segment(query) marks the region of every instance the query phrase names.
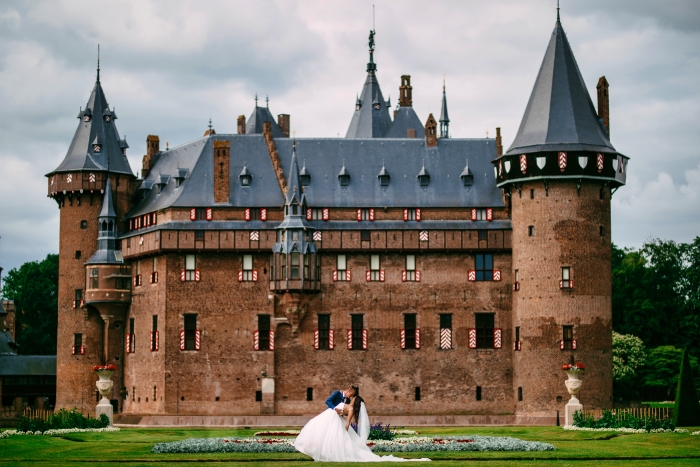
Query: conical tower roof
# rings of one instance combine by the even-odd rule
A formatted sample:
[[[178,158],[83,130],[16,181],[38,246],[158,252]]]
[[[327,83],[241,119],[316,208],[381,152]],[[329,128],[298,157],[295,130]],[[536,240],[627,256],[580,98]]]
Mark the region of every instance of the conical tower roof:
[[[443,82],[443,90],[442,101],[441,112],[439,120],[440,123],[444,123],[442,122],[448,123],[450,122],[448,114],[447,102],[446,97],[446,89],[445,82]]]
[[[246,124],[246,134],[262,134],[264,122],[268,121],[271,122],[271,127],[273,138],[284,138],[284,133],[275,120],[268,107],[264,107],[258,106],[258,99],[256,94],[255,103],[255,107]]]
[[[388,132],[392,124],[388,108],[381,91],[376,75],[376,65],[373,60],[374,46],[373,39],[371,39],[370,46],[370,60],[367,66],[367,76],[361,93],[359,97],[359,103],[356,99],[356,109],[351,120],[346,136],[346,138],[375,138],[384,137]],[[371,36],[373,38],[373,30]]]
[[[296,197],[299,204],[303,204],[303,194],[301,188],[300,172],[299,171],[296,153],[296,142],[293,142],[293,148],[292,157],[287,179],[286,205],[292,203],[294,198]]]
[[[560,21],[558,17],[555,26],[518,132],[506,155],[548,151],[591,151],[612,153],[616,151],[610,142],[606,131],[599,121],[593,104]]]
[[[113,197],[111,183],[107,182],[105,188],[105,192],[103,198],[103,202],[99,218],[117,218],[116,212],[114,208]]]
[[[109,170],[115,173],[133,175],[126,155],[116,127],[116,113],[110,110],[103,90],[100,83],[98,66],[97,79],[85,108],[78,115],[80,122],[64,160],[52,173],[85,170]],[[100,145],[93,144],[96,140]]]

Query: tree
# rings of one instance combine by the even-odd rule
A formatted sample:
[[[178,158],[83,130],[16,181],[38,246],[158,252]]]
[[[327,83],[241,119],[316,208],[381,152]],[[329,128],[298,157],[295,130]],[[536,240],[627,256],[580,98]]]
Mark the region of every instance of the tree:
[[[631,335],[623,335],[613,331],[613,348],[612,352],[613,364],[613,390],[615,397],[625,399],[636,399],[640,396],[639,371],[646,363],[646,353],[642,340],[635,336]]]
[[[646,364],[642,372],[642,384],[647,393],[655,394],[651,397],[656,400],[660,397],[666,400],[674,399],[674,392],[678,385],[678,370],[681,364],[682,356],[683,351],[672,346],[661,346],[656,348],[649,350]],[[700,376],[700,365],[697,358],[689,356],[689,362],[693,370],[694,374]],[[696,379],[695,383],[697,386],[700,381]]]
[[[22,354],[45,355],[56,355],[58,305],[57,301],[58,289],[58,254],[49,254],[44,260],[24,263],[19,269],[12,269],[7,275],[2,292],[4,298],[14,300],[17,312],[16,319],[16,341],[19,346],[18,353]]]
[[[698,395],[693,377],[693,373],[690,362],[687,350],[684,349],[682,357],[676,394],[674,414],[674,425],[679,426],[696,426],[700,425],[700,403],[698,400]]]

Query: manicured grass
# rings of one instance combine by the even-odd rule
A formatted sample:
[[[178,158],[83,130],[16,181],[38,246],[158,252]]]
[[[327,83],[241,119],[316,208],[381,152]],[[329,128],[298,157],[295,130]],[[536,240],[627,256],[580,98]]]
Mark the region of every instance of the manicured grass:
[[[555,427],[458,427],[454,428],[417,428],[421,435],[436,436],[471,434],[512,437],[555,444],[557,450],[553,452],[457,452],[399,453],[399,457],[431,457],[433,466],[457,466],[468,461],[470,466],[532,466],[545,464],[570,465],[581,467],[606,465],[643,467],[648,466],[677,465],[681,466],[700,465],[700,437],[687,434],[624,434],[605,432],[574,432]],[[260,429],[211,429],[156,428],[152,429],[123,429],[118,433],[86,433],[65,435],[61,437],[19,436],[0,440],[0,466],[71,466],[76,464],[134,466],[161,466],[176,467],[201,462],[218,466],[243,462],[247,465],[256,466],[272,465],[317,466],[323,463],[314,463],[302,454],[260,454],[226,453],[204,454],[151,454],[150,450],[155,443],[181,440],[193,437],[251,436]]]

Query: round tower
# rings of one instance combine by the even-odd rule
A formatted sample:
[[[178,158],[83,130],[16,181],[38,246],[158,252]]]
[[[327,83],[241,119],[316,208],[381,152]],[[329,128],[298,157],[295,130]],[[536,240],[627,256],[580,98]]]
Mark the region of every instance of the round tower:
[[[112,215],[114,240],[119,229],[118,219],[129,209],[134,178],[126,156],[127,141],[119,137],[115,122],[118,116],[109,107],[100,83],[98,63],[97,79],[87,104],[78,114],[79,124],[65,158],[57,168],[48,174],[48,196],[56,201],[60,210],[57,363],[57,408],[77,408],[86,413],[94,411],[96,397],[95,378],[90,367],[103,363],[113,363],[120,367],[120,354],[115,351],[105,354],[104,336],[105,324],[96,309],[86,303],[86,263],[99,249],[98,242],[105,235],[99,228],[98,218],[105,209],[103,200],[109,203],[109,211]],[[110,327],[117,328],[124,324],[111,322]]]
[[[612,348],[610,199],[614,190],[625,183],[627,159],[610,144],[608,131],[597,115],[558,16],[557,21],[516,138],[508,151],[494,161],[498,185],[510,199],[513,234],[513,257],[514,395],[517,416],[552,417],[562,413],[570,397],[564,385],[567,376],[561,371],[562,365],[576,361],[586,365],[580,399],[585,409],[609,407],[612,402]]]

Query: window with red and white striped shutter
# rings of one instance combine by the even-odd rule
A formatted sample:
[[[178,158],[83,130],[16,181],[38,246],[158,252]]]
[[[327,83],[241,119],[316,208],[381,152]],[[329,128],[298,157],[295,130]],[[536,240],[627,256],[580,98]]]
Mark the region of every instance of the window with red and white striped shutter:
[[[153,212],[152,215],[152,224],[157,224],[157,212]]]
[[[468,331],[468,347],[471,349],[476,349],[477,347],[477,335],[476,328],[469,328]]]
[[[369,219],[370,221],[374,221],[375,217],[375,212],[374,208],[370,208],[369,211]]]
[[[379,277],[380,282],[384,282],[385,280],[385,270],[381,270],[380,269],[379,274],[380,272]]]
[[[253,334],[254,334],[254,350],[260,350],[259,345],[260,345],[259,340],[259,331],[257,330],[255,330]]]
[[[406,331],[405,329],[401,329],[400,332],[400,347],[401,349],[405,349],[406,347]]]
[[[407,280],[407,272],[408,271],[404,270],[402,272],[402,282],[406,282]]]
[[[314,348],[318,350],[319,348],[319,331],[317,328],[314,332]]]
[[[330,350],[334,349],[334,331],[333,329],[329,329],[328,344]]]
[[[201,330],[197,329],[196,331],[195,329],[195,345],[194,350],[198,350],[197,351],[201,349]]]
[[[306,211],[306,220],[312,220],[313,216],[313,212],[311,208],[307,208]]]
[[[238,281],[241,282],[242,282],[244,277],[244,273],[242,269],[238,271]]]
[[[257,282],[258,280],[258,272],[257,270],[253,270],[252,273],[252,281]]]
[[[420,282],[421,280],[421,271],[419,270],[415,270],[415,280],[416,282]]]
[[[260,220],[262,221],[266,221],[267,219],[267,208],[261,208],[260,211]]]
[[[332,281],[334,282],[338,281],[338,272],[337,270],[333,270],[332,273]]]
[[[211,208],[206,208],[205,214],[207,222],[208,221],[212,221],[213,219],[213,209]]]
[[[494,348],[497,349],[501,349],[502,347],[502,329],[498,328],[494,329]]]
[[[572,339],[572,350],[576,350],[577,348],[577,342],[575,338],[573,341]]]
[[[416,208],[415,211],[415,220],[417,221],[421,221],[421,210],[420,208]]]
[[[322,218],[324,221],[328,221],[329,219],[329,209],[327,208],[323,208],[322,213]]]
[[[366,280],[367,282],[371,281],[371,270],[366,270]]]
[[[185,282],[186,280],[186,272],[185,270],[181,270],[180,277],[181,282]]]
[[[476,208],[472,208],[471,211],[471,219],[472,221],[476,221],[477,219],[477,210]]]
[[[488,221],[492,221],[493,219],[493,209],[491,208],[487,208],[486,211],[486,220]]]
[[[196,219],[196,208],[191,208],[190,211],[190,219],[191,221],[195,221]]]
[[[440,332],[440,349],[447,350],[452,348],[452,329],[448,328],[442,328]]]
[[[563,340],[558,341],[560,342],[560,350],[564,350],[565,346],[565,341]]]
[[[348,329],[347,332],[347,348],[350,350],[352,350],[353,346],[353,334],[352,329]]]
[[[476,281],[476,271],[474,270],[468,270],[468,281]]]
[[[493,281],[501,281],[501,271],[499,270],[493,270]]]
[[[269,350],[271,351],[275,349],[275,340],[274,342],[275,335],[275,331],[271,331],[273,330],[269,331]]]
[[[153,351],[158,351],[159,349],[159,331],[151,331],[151,346],[150,350]]]
[[[404,216],[403,220],[406,221],[408,221],[409,215],[409,211],[406,207],[404,210]]]
[[[185,350],[185,330],[180,330],[180,350],[183,351]]]
[[[358,207],[356,215],[356,219],[357,221],[361,221],[362,219],[362,209]]]
[[[198,282],[201,280],[201,274],[200,270],[195,270],[194,273],[194,279],[197,283]]]
[[[126,353],[131,353],[131,341],[132,335],[130,334],[126,334]]]
[[[368,333],[367,329],[363,329],[362,332],[362,349],[365,350],[367,349],[368,341]]]
[[[251,212],[250,208],[246,208],[245,211],[244,217],[246,221],[250,221],[251,219]]]
[[[71,346],[73,356],[74,355],[84,355],[84,345],[77,346],[73,345],[74,346]]]
[[[133,225],[133,219],[129,219],[129,230],[134,230]]]
[[[346,281],[348,282],[352,280],[352,271],[349,269],[347,269],[346,272]]]
[[[418,328],[416,329],[415,330],[415,347],[416,349],[420,349],[420,329]]]

